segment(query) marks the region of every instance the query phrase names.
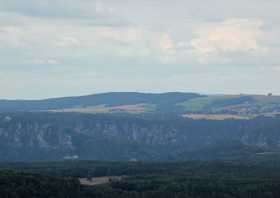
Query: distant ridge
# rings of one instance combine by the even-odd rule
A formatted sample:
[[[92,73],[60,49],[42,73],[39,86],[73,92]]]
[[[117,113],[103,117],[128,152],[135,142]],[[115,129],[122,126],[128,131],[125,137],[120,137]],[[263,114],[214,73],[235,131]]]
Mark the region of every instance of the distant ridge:
[[[280,157],[280,137],[279,133],[280,125],[280,96],[244,95],[204,95],[193,93],[172,92],[159,94],[131,92],[115,92],[83,96],[58,98],[39,100],[0,100],[0,161],[58,160],[71,158],[87,160],[154,160],[216,160],[249,159],[253,161],[260,158],[266,160]]]
[[[55,98],[39,100],[0,100],[0,111],[22,111],[45,110],[56,109],[77,107],[88,106],[104,105],[109,106],[130,105],[142,103],[146,103],[158,105],[167,105],[182,102],[194,98],[201,97],[201,95],[193,93],[187,93],[173,92],[154,94],[150,93],[128,92],[111,92],[107,93],[95,94],[83,96]]]
[[[94,113],[153,113],[178,114],[182,115],[189,114],[202,114],[194,118],[209,118],[204,114],[209,115],[216,114],[221,115],[225,118],[231,118],[227,115],[236,115],[248,118],[255,117],[260,115],[269,116],[273,116],[280,113],[280,96],[266,95],[247,95],[243,94],[237,95],[225,95],[221,94],[213,95],[204,95],[196,93],[171,92],[163,93],[151,93],[129,92],[107,92],[109,93],[104,93],[81,96],[54,98],[39,100],[0,100],[0,112],[27,111],[40,111],[63,112]]]

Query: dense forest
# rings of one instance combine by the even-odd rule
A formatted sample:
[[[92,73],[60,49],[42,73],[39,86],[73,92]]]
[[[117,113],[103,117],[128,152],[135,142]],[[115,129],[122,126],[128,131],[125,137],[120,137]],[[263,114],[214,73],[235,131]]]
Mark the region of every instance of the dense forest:
[[[0,171],[0,194],[1,198],[75,198],[79,195],[80,191],[80,187],[79,183],[77,179],[63,178],[59,178],[45,175],[24,173],[23,172],[19,172],[4,170],[6,171]]]
[[[11,163],[1,164],[0,177],[0,191],[1,197],[13,197],[43,198],[47,197],[84,198],[130,198],[151,198],[161,197],[172,198],[198,198],[202,197],[211,198],[276,198],[280,196],[280,177],[279,168],[250,165],[245,165],[226,163],[187,162],[183,163],[151,163],[129,162],[104,162],[82,161],[66,161],[64,162],[34,163]],[[120,180],[111,180],[108,182],[100,185],[90,186],[80,184],[78,179],[85,177],[91,179],[97,178],[103,176],[111,176],[118,175],[123,178]],[[10,167],[8,171],[7,167]]]

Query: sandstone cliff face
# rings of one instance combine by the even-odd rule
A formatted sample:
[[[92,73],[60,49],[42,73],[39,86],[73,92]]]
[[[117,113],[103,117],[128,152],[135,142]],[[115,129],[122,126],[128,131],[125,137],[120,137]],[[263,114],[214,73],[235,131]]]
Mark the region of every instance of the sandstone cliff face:
[[[280,122],[276,119],[266,119],[261,122],[257,120],[245,121],[198,121],[179,119],[145,119],[132,117],[100,116],[73,114],[29,113],[6,113],[0,115],[0,160],[52,160],[75,157],[81,159],[110,160],[149,159],[160,160],[173,159],[180,153],[204,148],[208,146],[222,144],[228,142],[237,142],[244,145],[251,145],[263,148],[269,148],[278,149],[280,141]]]

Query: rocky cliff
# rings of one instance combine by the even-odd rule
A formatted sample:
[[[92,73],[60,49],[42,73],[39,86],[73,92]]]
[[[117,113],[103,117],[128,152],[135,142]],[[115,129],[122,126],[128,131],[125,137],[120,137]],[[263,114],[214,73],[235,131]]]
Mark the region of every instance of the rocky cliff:
[[[280,118],[259,118],[251,120],[226,120],[216,121],[183,119],[178,117],[168,118],[143,118],[139,116],[86,115],[82,114],[58,113],[4,113],[0,115],[0,160],[50,160],[78,158],[83,159],[106,160],[163,160],[174,159],[182,153],[202,149],[213,146],[237,143],[241,145],[255,146],[260,148],[277,150],[280,145]]]

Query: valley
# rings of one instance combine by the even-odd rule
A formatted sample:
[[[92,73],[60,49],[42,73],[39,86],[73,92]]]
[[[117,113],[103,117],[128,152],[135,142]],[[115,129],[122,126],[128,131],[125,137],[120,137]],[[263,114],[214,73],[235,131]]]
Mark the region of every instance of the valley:
[[[0,187],[1,197],[19,197],[92,198],[96,197],[101,198],[180,198],[184,197],[193,198],[207,197],[212,198],[278,198],[280,194],[279,172],[280,164],[280,97],[276,96],[236,95],[204,95],[192,93],[169,93],[157,94],[123,93],[109,93],[85,96],[29,101],[0,101]]]

